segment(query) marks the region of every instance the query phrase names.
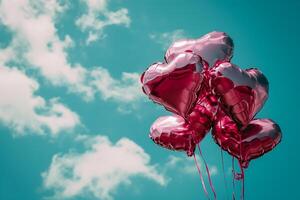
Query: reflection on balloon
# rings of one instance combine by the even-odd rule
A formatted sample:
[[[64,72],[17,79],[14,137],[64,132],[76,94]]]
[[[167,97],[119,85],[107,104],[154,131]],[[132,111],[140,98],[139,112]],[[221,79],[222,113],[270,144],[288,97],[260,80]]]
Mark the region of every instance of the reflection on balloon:
[[[238,159],[241,163],[242,167],[247,168],[250,161],[255,158],[259,157],[266,153],[270,151],[280,142],[281,138],[281,131],[279,125],[270,119],[255,119],[250,121],[245,127],[239,128],[238,124],[235,122],[227,115],[223,112],[220,112],[215,122],[212,130],[212,134],[215,141],[219,145],[226,151],[230,154]]]
[[[193,156],[199,173],[204,191],[209,200],[209,194],[195,155],[195,146],[199,147],[199,156],[203,159],[199,144],[212,127],[212,135],[216,143],[224,150],[238,160],[241,168],[241,174],[236,174],[233,169],[234,180],[242,180],[242,200],[244,196],[244,169],[248,167],[250,161],[272,150],[281,140],[281,131],[279,125],[270,119],[254,119],[255,115],[260,111],[267,99],[269,86],[267,78],[259,70],[254,68],[243,70],[230,62],[233,55],[233,41],[225,32],[211,32],[196,40],[182,40],[174,42],[169,48],[164,57],[166,62],[158,62],[153,64],[142,74],[141,79],[143,92],[153,101],[163,106],[175,115],[160,117],[152,124],[150,131],[150,138],[157,144],[167,149],[186,152],[188,156]],[[206,166],[209,184],[216,200],[216,195],[207,165]]]
[[[172,62],[168,63],[158,63],[152,64],[142,76],[141,81],[143,85],[143,90],[146,95],[155,102],[164,106],[168,110],[185,118],[191,110],[197,99],[197,94],[201,87],[203,76],[200,72],[204,66],[201,64],[202,59],[198,56],[191,53],[182,53],[177,56]]]
[[[252,120],[255,115],[262,107],[268,97],[268,81],[266,77],[257,69],[249,69],[243,70],[239,68],[239,67],[228,62],[219,62],[211,71],[211,78],[210,82],[213,93],[220,97],[221,104],[222,104],[225,110],[235,121],[239,123],[243,126],[248,124],[250,120]]]
[[[209,33],[198,39],[194,40],[189,39],[176,41],[170,46],[166,52],[165,57],[166,62],[171,62],[179,54],[183,52],[192,52],[197,55],[201,56],[211,67],[218,61],[228,61],[232,58],[233,52],[233,42],[231,38],[227,34],[223,32],[218,32],[214,31]]]
[[[194,154],[195,147],[195,143],[193,139],[194,134],[195,130],[188,125],[182,117],[175,115],[173,116],[166,116],[158,118],[153,124],[150,129],[150,138],[157,144],[158,144],[163,147],[168,149],[180,151],[184,151],[190,156]]]

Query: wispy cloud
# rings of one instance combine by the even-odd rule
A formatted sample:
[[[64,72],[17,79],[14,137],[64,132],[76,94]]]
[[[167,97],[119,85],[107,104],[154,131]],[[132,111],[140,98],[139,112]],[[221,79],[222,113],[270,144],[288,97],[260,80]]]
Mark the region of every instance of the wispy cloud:
[[[58,154],[54,155],[52,162],[48,170],[42,174],[45,189],[54,189],[54,198],[58,199],[62,199],[79,196],[88,193],[100,199],[107,200],[111,200],[116,192],[119,186],[123,184],[127,185],[131,185],[131,178],[137,176],[144,177],[161,185],[166,185],[166,178],[158,170],[156,165],[150,165],[150,156],[138,145],[127,138],[122,138],[113,145],[107,137],[101,136],[92,137],[90,136],[82,136],[78,138],[78,142],[84,143],[85,147],[85,151],[81,153],[71,151],[65,154]]]
[[[88,33],[88,37],[86,41],[87,45],[95,41],[104,37],[103,29],[108,26],[115,25],[121,25],[127,27],[129,27],[131,20],[128,14],[128,9],[124,8],[121,8],[115,11],[108,10],[108,0],[87,0],[82,2],[86,7],[86,13],[80,16],[76,21],[76,25],[83,31]]]
[[[105,101],[110,99],[119,102],[132,102],[144,97],[142,94],[141,86],[140,81],[140,75],[137,73],[129,73],[123,72],[121,77],[120,79],[116,79],[112,77],[107,69],[99,67],[98,67],[92,71],[91,72],[91,76],[92,78],[91,83],[97,90]]]
[[[17,115],[19,109],[21,109],[17,102],[23,105],[24,103],[19,102],[20,96],[18,92],[13,93],[6,88],[2,88],[1,96],[10,91],[8,101],[15,102],[15,108],[5,108],[6,103],[2,99],[2,105],[3,109],[0,116],[1,120],[4,124],[14,128],[18,133],[28,128],[33,131],[42,132],[42,127],[46,127],[53,133],[57,133],[64,129],[75,127],[79,122],[78,116],[72,111],[57,100],[46,100],[42,97],[33,94],[38,90],[39,85],[36,78],[31,78],[32,74],[43,78],[54,87],[65,87],[69,92],[77,94],[86,101],[93,100],[96,95],[105,100],[112,100],[118,103],[125,104],[130,104],[141,99],[139,82],[137,73],[122,73],[121,80],[111,77],[109,71],[101,67],[95,67],[90,71],[79,63],[72,64],[68,59],[69,55],[67,49],[76,46],[76,42],[68,35],[63,36],[59,36],[56,24],[60,16],[68,10],[68,5],[66,1],[50,0],[46,1],[38,0],[34,1],[28,0],[2,0],[0,3],[0,22],[12,32],[12,39],[9,45],[5,48],[0,50],[0,62],[4,71],[6,70],[10,77],[21,77],[20,80],[15,79],[6,83],[6,87],[12,87],[19,84],[23,87],[26,92],[28,102],[24,106],[29,110],[21,115]],[[107,10],[107,1],[95,1],[91,0],[86,2],[89,10],[87,16],[92,15],[99,24],[98,11],[105,13],[106,20],[105,25],[116,24],[129,25],[130,21],[127,15],[127,10],[123,9],[113,12]],[[96,34],[101,30],[100,25],[93,27],[83,21],[80,24],[84,30],[89,30],[91,34]],[[1,82],[5,82],[7,77],[1,76]],[[96,36],[91,35],[90,40],[94,40]],[[42,109],[43,115],[39,114]],[[16,114],[7,114],[15,112]],[[25,116],[26,113],[31,116]]]
[[[173,42],[179,39],[182,39],[186,37],[186,34],[184,30],[182,29],[178,29],[170,32],[157,33],[153,33],[149,35],[150,39],[151,39],[155,42],[161,45],[164,50],[168,48]]]
[[[66,35],[64,39],[61,39],[58,35],[55,23],[60,14],[68,8],[66,4],[61,4],[56,0],[43,1],[17,0],[3,0],[0,4],[0,19],[2,24],[3,24],[13,32],[13,38],[11,43],[4,51],[11,51],[18,55],[17,57],[6,57],[6,63],[20,61],[23,68],[30,67],[39,71],[42,76],[55,86],[66,86],[72,92],[80,93],[87,99],[92,98],[93,94],[92,89],[85,85],[87,70],[79,64],[72,65],[68,62],[66,49],[70,47],[73,42],[70,36]]]
[[[179,171],[182,173],[192,175],[198,174],[198,172],[193,158],[189,157],[170,156],[166,164],[166,169],[174,169]],[[218,174],[218,170],[216,166],[217,165],[212,165],[208,164],[209,170],[211,175],[213,176]],[[197,157],[196,155],[197,160],[199,163],[200,168],[203,172],[206,170],[203,162],[198,155]]]
[[[84,99],[89,100],[94,98],[95,93],[99,92],[104,99],[117,97],[121,91],[117,88],[128,89],[124,92],[132,92],[132,94],[126,93],[125,98],[117,98],[121,101],[136,100],[140,96],[136,91],[139,87],[136,73],[123,73],[122,80],[118,87],[113,86],[118,82],[111,78],[108,71],[100,67],[92,71],[90,71],[80,64],[71,64],[68,59],[67,49],[72,47],[76,44],[69,35],[65,35],[64,39],[59,38],[55,24],[60,14],[68,8],[66,4],[61,5],[58,0],[45,1],[38,1],[20,0],[3,0],[0,4],[0,21],[7,27],[14,32],[12,43],[6,49],[2,49],[3,52],[14,52],[15,56],[6,56],[6,63],[22,59],[22,66],[31,67],[38,70],[42,76],[55,86],[66,86],[70,92],[81,94]],[[90,0],[85,2],[88,7],[88,15],[95,15],[99,12],[106,13],[109,22],[104,23],[105,27],[109,24],[124,24],[129,25],[130,19],[125,17],[127,9],[121,9],[115,12],[108,11],[106,7],[107,2],[103,0]],[[89,40],[95,39],[95,31],[100,31],[100,19],[94,18],[90,24],[84,21],[76,22],[85,30],[91,29],[91,34]],[[106,78],[111,82],[102,81]],[[95,84],[99,83],[102,85]]]
[[[39,84],[35,80],[30,78],[21,71],[15,68],[8,68],[4,66],[0,66],[0,78],[1,82],[0,87],[0,92],[1,96],[0,101],[0,121],[14,131],[15,135],[36,134],[42,134],[49,131],[54,136],[63,131],[72,129],[81,124],[80,123],[79,116],[63,104],[59,102],[59,99],[55,98],[48,100],[48,101],[42,97],[35,94],[39,87]]]

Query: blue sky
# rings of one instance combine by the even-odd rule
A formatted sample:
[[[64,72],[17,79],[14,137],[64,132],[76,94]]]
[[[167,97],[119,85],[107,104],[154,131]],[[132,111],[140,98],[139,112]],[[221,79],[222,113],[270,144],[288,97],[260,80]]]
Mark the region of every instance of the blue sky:
[[[295,199],[300,198],[298,191],[299,145],[298,123],[300,110],[298,106],[299,92],[297,65],[300,41],[299,13],[300,5],[299,1],[253,1],[249,2],[236,0],[220,1],[181,0],[177,1],[159,0],[124,1],[118,0],[43,1],[39,0],[0,0],[0,7],[0,161],[0,199],[6,200],[75,199],[131,200],[138,199],[206,199],[193,162],[182,153],[165,150],[155,145],[148,137],[148,130],[153,121],[159,116],[168,114],[164,109],[148,100],[140,91],[139,76],[149,64],[162,60],[165,50],[172,41],[181,38],[195,38],[214,30],[227,32],[234,40],[235,46],[233,62],[243,68],[257,66],[267,76],[270,83],[269,99],[257,117],[274,119],[281,127],[283,134],[282,142],[271,152],[251,162],[245,177],[246,199]],[[219,199],[230,198],[231,191],[230,157],[225,153],[225,172],[228,188],[225,192],[219,147],[212,140],[208,134],[201,146],[212,173],[212,177]]]

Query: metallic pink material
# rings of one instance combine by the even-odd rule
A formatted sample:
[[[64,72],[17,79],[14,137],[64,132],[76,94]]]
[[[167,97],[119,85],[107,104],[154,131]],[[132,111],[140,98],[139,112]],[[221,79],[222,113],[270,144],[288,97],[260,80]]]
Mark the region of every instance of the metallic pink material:
[[[221,111],[218,114],[212,130],[212,134],[215,141],[221,147],[230,154],[238,159],[243,168],[247,168],[250,161],[251,160],[261,156],[274,148],[281,140],[281,131],[279,126],[275,122],[270,119],[255,119],[249,122],[249,124],[242,128],[239,128],[238,124],[231,119],[228,115]]]
[[[188,156],[192,156],[194,154],[195,146],[196,145],[193,138],[195,133],[195,130],[191,128],[189,124],[181,117],[177,115],[173,115],[175,116],[167,116],[159,117],[153,124],[150,129],[150,138],[157,144],[165,148],[173,150],[182,151],[186,151],[186,152]]]
[[[155,121],[150,129],[150,138],[157,144],[168,149],[180,151],[186,151],[187,155],[190,156],[194,155],[195,145],[203,139],[210,129],[212,125],[214,116],[218,108],[218,104],[217,100],[214,96],[209,94],[205,87],[201,89],[204,91],[197,102],[191,113],[186,120],[178,115],[161,117]]]
[[[189,113],[193,107],[197,100],[197,94],[200,89],[203,78],[203,76],[200,72],[202,71],[204,67],[201,62],[203,60],[198,56],[190,52],[186,52],[177,55],[170,63],[156,63],[151,65],[141,77],[141,81],[143,85],[143,90],[146,95],[155,102],[161,104],[168,110],[185,118],[186,118]]]
[[[211,93],[207,85],[208,85],[206,76],[204,73],[204,79],[200,91],[197,102],[196,102],[195,106],[187,118],[187,120],[190,125],[195,131],[194,140],[195,138],[195,143],[199,143],[209,131],[210,130],[216,113],[217,113],[218,107],[218,99],[213,95]]]
[[[241,173],[235,173],[233,160],[233,189],[235,185],[235,180],[242,180],[242,187],[241,198],[244,199],[244,168],[247,168],[250,161],[261,156],[274,148],[281,140],[281,131],[279,126],[270,119],[253,119],[257,113],[263,106],[268,97],[268,79],[257,69],[249,69],[243,70],[229,62],[233,54],[233,41],[228,35],[222,32],[211,32],[196,40],[185,40],[177,41],[170,46],[165,55],[165,63],[154,63],[142,74],[141,79],[143,92],[154,102],[162,105],[176,115],[160,117],[152,124],[149,137],[157,144],[167,149],[186,152],[188,156],[194,156],[205,194],[209,197],[200,168],[195,157],[195,148],[198,144],[200,155],[203,156],[199,144],[213,126],[212,135],[216,143],[224,150],[240,161]],[[216,200],[216,195],[207,165],[206,166],[207,173],[210,185]],[[233,191],[233,199],[235,195]]]
[[[242,126],[246,126],[253,118],[260,109],[261,109],[268,97],[268,81],[266,77],[257,69],[249,69],[243,70],[239,68],[239,67],[228,62],[219,62],[211,71],[211,76],[210,85],[213,93],[220,97],[220,101],[225,111],[237,122]]]
[[[192,52],[197,55],[201,56],[211,67],[218,61],[230,61],[233,54],[233,47],[234,47],[232,39],[224,32],[218,32],[214,31],[207,34],[198,39],[194,40],[187,39],[185,40],[180,40],[175,42],[170,46],[165,54],[165,58],[166,62],[171,62],[179,54],[186,52]]]

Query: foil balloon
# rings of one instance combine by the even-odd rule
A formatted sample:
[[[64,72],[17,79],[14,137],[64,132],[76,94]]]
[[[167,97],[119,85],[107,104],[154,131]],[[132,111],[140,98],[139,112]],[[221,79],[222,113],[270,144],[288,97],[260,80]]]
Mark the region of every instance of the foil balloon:
[[[270,119],[255,119],[250,121],[247,125],[240,129],[236,122],[232,120],[230,116],[226,115],[224,112],[220,112],[215,122],[212,130],[212,134],[215,141],[222,149],[226,151],[230,154],[238,159],[241,164],[243,168],[247,168],[250,160],[257,158],[270,151],[281,141],[281,130],[278,124]]]
[[[166,116],[158,118],[153,124],[150,129],[150,138],[157,144],[165,148],[172,150],[181,151],[185,151],[188,156],[193,156],[196,144],[200,142],[205,136],[211,128],[212,122],[213,124],[213,119],[218,107],[217,108],[218,103],[216,98],[203,88],[203,92],[189,116],[187,120],[177,115],[171,116]]]
[[[242,126],[246,126],[253,118],[260,109],[261,109],[268,97],[268,81],[266,77],[257,69],[251,69],[241,70],[238,66],[234,65],[229,62],[219,62],[211,71],[211,76],[210,85],[213,93],[220,97],[221,104],[227,113],[237,122]]]
[[[156,63],[150,66],[145,73],[141,76],[142,87],[145,94],[151,99],[155,102],[164,106],[168,110],[185,118],[187,117],[187,115],[191,110],[197,100],[197,94],[201,87],[203,76],[200,72],[205,66],[201,63],[202,59],[198,56],[194,54],[189,52],[185,52],[180,54],[169,63]]]
[[[181,151],[185,151],[189,157],[190,156],[194,154],[194,152],[196,144],[194,141],[193,136],[194,138],[195,131],[183,118],[177,115],[173,115],[175,116],[167,116],[159,117],[153,124],[150,129],[150,138],[157,144],[165,148],[173,150]]]
[[[208,132],[211,128],[215,115],[218,109],[218,99],[213,95],[211,93],[207,85],[207,79],[205,75],[204,74],[204,79],[202,85],[196,104],[192,111],[189,115],[187,119],[187,120],[191,127],[193,127],[195,131],[196,129],[195,136],[195,143],[199,143]]]
[[[260,111],[268,97],[268,80],[259,70],[254,68],[243,70],[230,62],[233,55],[233,41],[225,32],[211,32],[196,40],[182,40],[174,42],[165,53],[165,62],[154,63],[142,74],[141,79],[143,92],[153,101],[163,106],[175,115],[159,117],[150,128],[150,138],[158,145],[171,150],[186,152],[189,157],[193,155],[206,197],[210,199],[195,151],[196,146],[200,156],[203,160],[211,189],[216,200],[216,193],[214,189],[208,166],[202,154],[200,143],[212,127],[212,137],[218,145],[239,161],[241,173],[236,173],[234,167],[234,159],[232,159],[233,185],[234,191],[235,180],[242,180],[242,186],[241,199],[244,199],[244,168],[248,167],[250,161],[272,150],[281,140],[281,131],[279,125],[270,119],[254,119],[255,115]],[[223,157],[222,153],[222,168],[225,175]],[[233,191],[233,200],[236,197]]]
[[[209,33],[198,39],[194,40],[188,40],[190,39],[176,41],[169,47],[165,54],[165,58],[166,62],[171,62],[179,54],[183,52],[192,52],[202,57],[211,67],[218,61],[230,61],[233,54],[233,42],[231,38],[227,34],[223,32],[218,32],[214,31]]]

